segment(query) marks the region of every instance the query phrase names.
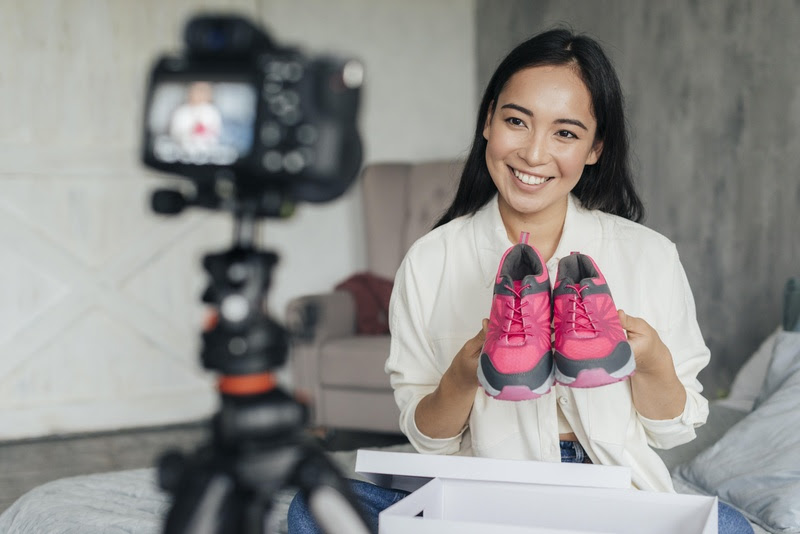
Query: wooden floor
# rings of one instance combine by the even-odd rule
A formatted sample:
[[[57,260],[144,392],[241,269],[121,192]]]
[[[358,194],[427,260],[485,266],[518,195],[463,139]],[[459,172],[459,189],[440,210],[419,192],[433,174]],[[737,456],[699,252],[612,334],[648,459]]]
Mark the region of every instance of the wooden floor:
[[[167,449],[176,448],[189,452],[208,437],[208,426],[205,422],[178,426],[130,430],[107,433],[0,443],[0,514],[4,511],[19,497],[31,489],[46,482],[71,476],[155,466],[160,455]],[[320,443],[328,450],[345,450],[368,446],[381,446],[405,442],[404,436],[338,431],[327,435]]]

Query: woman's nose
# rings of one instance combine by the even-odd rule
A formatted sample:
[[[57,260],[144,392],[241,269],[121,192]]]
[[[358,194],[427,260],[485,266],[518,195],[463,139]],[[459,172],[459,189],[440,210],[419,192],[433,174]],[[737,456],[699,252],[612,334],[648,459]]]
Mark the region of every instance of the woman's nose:
[[[533,134],[525,140],[524,144],[520,147],[519,152],[520,157],[531,167],[542,164],[547,162],[549,158],[549,153],[546,141],[545,136],[541,135]]]

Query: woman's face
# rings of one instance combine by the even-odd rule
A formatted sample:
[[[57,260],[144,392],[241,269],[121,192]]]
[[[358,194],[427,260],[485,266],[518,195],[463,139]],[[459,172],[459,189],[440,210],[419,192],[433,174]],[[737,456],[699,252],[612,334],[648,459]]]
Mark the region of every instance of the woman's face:
[[[208,83],[204,82],[195,82],[190,85],[188,93],[188,101],[194,105],[198,105],[212,102],[213,92],[212,86]]]
[[[512,76],[499,96],[494,109],[487,118],[483,134],[487,141],[486,162],[493,181],[498,189],[501,213],[524,219],[540,215],[548,217],[566,211],[566,197],[579,181],[585,165],[596,163],[603,145],[594,141],[597,125],[592,110],[590,93],[573,66],[541,66],[521,70]]]

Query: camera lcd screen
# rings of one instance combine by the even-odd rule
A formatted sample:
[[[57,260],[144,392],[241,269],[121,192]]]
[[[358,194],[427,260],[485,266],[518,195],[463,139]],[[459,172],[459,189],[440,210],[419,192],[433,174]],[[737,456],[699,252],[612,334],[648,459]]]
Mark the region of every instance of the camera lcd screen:
[[[238,81],[208,81],[192,80],[160,82],[154,87],[150,107],[147,114],[147,126],[150,134],[151,152],[155,159],[167,164],[212,165],[230,165],[249,153],[253,142],[253,131],[256,118],[256,92],[249,83]]]

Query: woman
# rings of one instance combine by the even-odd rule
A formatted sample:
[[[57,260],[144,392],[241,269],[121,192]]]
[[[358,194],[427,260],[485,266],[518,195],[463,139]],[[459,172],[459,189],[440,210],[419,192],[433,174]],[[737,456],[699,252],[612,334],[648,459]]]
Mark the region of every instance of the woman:
[[[480,105],[473,144],[454,201],[434,229],[412,246],[397,273],[390,309],[391,351],[386,365],[400,410],[400,427],[419,452],[547,461],[571,461],[630,466],[634,487],[644,490],[674,492],[667,468],[652,448],[669,448],[692,440],[709,413],[697,375],[711,358],[697,324],[693,297],[673,243],[639,224],[644,210],[634,188],[628,161],[628,146],[621,91],[616,73],[600,46],[592,39],[559,29],[542,33],[519,45],[502,61],[490,81]],[[478,359],[483,345],[498,261],[523,232],[530,234],[530,243],[544,260],[552,282],[561,259],[576,250],[593,258],[607,280],[636,360],[636,372],[629,380],[593,389],[578,389],[557,385],[537,399],[510,403],[484,394],[477,379]],[[354,487],[374,515],[403,494],[358,483]],[[720,532],[752,532],[747,521],[734,509],[720,505]]]

